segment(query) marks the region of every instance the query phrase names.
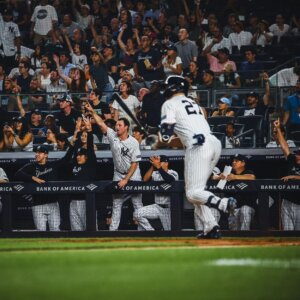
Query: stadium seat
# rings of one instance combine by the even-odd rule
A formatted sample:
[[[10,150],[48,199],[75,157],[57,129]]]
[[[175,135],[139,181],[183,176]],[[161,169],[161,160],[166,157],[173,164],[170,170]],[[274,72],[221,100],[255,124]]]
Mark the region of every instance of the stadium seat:
[[[226,124],[234,121],[234,117],[226,116],[217,116],[215,117],[208,117],[207,120],[211,128],[213,128],[212,131],[216,131],[217,133],[217,126],[222,124]]]
[[[237,119],[237,123],[239,124],[243,124],[244,126],[244,132],[253,129],[253,130],[244,136],[242,137],[241,142],[242,140],[241,146],[244,147],[251,147],[251,146],[255,149],[258,143],[258,137],[262,139],[261,135],[263,134],[262,127],[264,117],[260,115],[253,115],[251,116],[238,116]]]

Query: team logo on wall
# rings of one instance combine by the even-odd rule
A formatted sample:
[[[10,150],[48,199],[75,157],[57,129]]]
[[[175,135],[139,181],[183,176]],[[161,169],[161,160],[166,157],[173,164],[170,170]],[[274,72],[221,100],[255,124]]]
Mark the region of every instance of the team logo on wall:
[[[99,186],[92,184],[90,184],[86,186],[88,189],[92,191],[98,187]]]
[[[24,189],[24,186],[23,186],[19,184],[19,185],[14,186],[13,188],[17,191],[19,192]]]

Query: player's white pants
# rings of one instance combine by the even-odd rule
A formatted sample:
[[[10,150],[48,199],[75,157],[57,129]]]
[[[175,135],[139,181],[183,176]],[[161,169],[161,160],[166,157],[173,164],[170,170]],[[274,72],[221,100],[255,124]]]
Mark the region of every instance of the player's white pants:
[[[285,199],[283,199],[281,209],[281,217],[283,230],[300,230],[300,205],[289,201]]]
[[[218,225],[209,207],[204,205],[211,196],[217,197],[213,194],[205,189],[207,181],[211,175],[213,169],[216,165],[220,157],[222,147],[220,142],[214,135],[207,135],[205,142],[202,146],[196,146],[186,150],[185,157],[185,166],[184,170],[186,194],[188,201],[192,203],[196,207],[196,212],[204,226],[204,233],[209,232],[214,226]]]
[[[33,219],[37,230],[42,231],[46,231],[47,229],[47,221],[49,226],[50,231],[58,231],[60,230],[59,225],[60,227],[60,211],[58,202],[54,202],[54,203],[45,204],[41,205],[37,205],[32,207]]]
[[[71,230],[74,231],[82,231],[86,230],[86,201],[84,200],[72,200],[70,204],[70,220]]]
[[[143,207],[142,200],[142,194],[113,194],[112,196],[113,200],[112,213],[112,218],[109,230],[113,231],[118,229],[121,217],[122,206],[124,202],[130,198],[131,198],[134,209],[134,211],[142,207]]]
[[[135,211],[134,216],[138,223],[138,229],[141,230],[154,230],[154,229],[150,224],[148,220],[149,219],[160,219],[161,222],[164,230],[171,230],[171,223],[170,208],[168,207],[164,208],[160,206],[157,204],[153,204],[151,205],[145,206]]]
[[[204,230],[204,225],[199,216],[200,212],[199,211],[199,206],[195,206],[194,213],[194,218],[195,230],[202,231]],[[215,219],[218,224],[220,219],[221,218],[221,214],[220,211],[214,208],[210,208],[210,210]]]
[[[255,209],[249,206],[245,205],[241,207],[234,210],[234,214],[236,218],[236,226],[230,229],[233,230],[250,230],[251,223],[254,217],[255,213]]]

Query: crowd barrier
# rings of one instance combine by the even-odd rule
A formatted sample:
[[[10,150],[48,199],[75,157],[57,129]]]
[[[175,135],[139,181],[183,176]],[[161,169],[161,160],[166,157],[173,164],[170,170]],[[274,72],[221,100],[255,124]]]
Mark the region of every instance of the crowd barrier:
[[[42,184],[15,182],[6,183],[0,185],[0,193],[2,196],[3,207],[2,216],[2,236],[13,236],[12,215],[12,195],[35,194],[43,195],[46,194],[66,194],[85,193],[86,205],[87,231],[82,233],[83,235],[97,231],[96,220],[96,201],[101,201],[101,197],[96,197],[96,194],[111,193],[166,193],[170,195],[171,199],[171,234],[182,230],[183,201],[184,185],[184,181],[177,181],[171,184],[152,182],[148,183],[140,182],[129,182],[123,189],[119,189],[116,182],[108,181],[78,182],[79,181],[68,181],[64,182],[49,182]],[[259,230],[264,231],[268,230],[269,226],[269,193],[292,192],[300,194],[300,181],[292,181],[284,182],[280,180],[266,179],[265,180],[239,181],[228,183],[222,191],[217,188],[217,181],[209,181],[206,188],[211,191],[229,193],[233,196],[237,193],[257,193],[258,199]],[[300,232],[293,232],[298,236]],[[101,231],[98,232],[101,237]],[[153,234],[160,235],[157,232]]]

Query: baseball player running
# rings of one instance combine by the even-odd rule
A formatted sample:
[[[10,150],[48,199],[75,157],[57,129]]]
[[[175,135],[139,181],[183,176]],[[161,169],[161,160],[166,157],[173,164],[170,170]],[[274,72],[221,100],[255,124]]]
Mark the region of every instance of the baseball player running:
[[[224,212],[228,212],[232,217],[237,201],[233,198],[221,198],[206,190],[205,189],[206,183],[219,159],[221,152],[221,143],[215,136],[211,134],[209,126],[198,105],[191,99],[186,97],[188,90],[188,83],[182,76],[169,76],[166,81],[166,88],[164,94],[167,101],[163,104],[161,114],[161,119],[160,138],[162,142],[171,144],[175,133],[180,139],[186,149],[185,156],[185,164],[184,171],[186,195],[188,199],[195,207],[195,212],[204,224],[203,238],[220,238],[219,226],[211,212],[209,207],[214,207]]]
[[[91,112],[96,122],[108,139],[112,153],[114,165],[114,173],[113,180],[118,182],[118,186],[120,189],[126,186],[129,181],[142,181],[139,165],[139,161],[141,160],[141,155],[138,143],[136,139],[129,135],[129,130],[130,122],[125,118],[120,118],[115,125],[116,131],[108,127],[102,119],[95,112],[89,104],[88,102],[85,107]],[[142,194],[114,194],[113,199],[112,218],[109,230],[117,230],[120,224],[122,205],[127,199],[131,198],[134,210],[136,210],[142,207]]]
[[[171,230],[170,203],[170,196],[165,194],[155,194],[155,203],[151,205],[145,206],[135,211],[134,217],[138,223],[138,230],[155,230],[149,223],[148,219],[155,219],[159,218],[164,230]],[[150,157],[151,166],[142,179],[146,182],[151,180],[156,181],[163,181],[167,183],[170,183],[178,179],[178,173],[175,171],[168,168],[169,162],[168,158],[163,155],[157,156]]]
[[[54,181],[58,180],[58,167],[66,163],[71,159],[73,152],[73,147],[70,147],[64,157],[55,161],[48,161],[48,148],[44,145],[39,145],[36,149],[35,160],[33,163],[29,163],[16,172],[16,176],[17,180],[21,180],[27,182],[35,182],[39,184],[43,184],[47,181]],[[41,197],[40,195],[34,195],[33,198],[34,203],[32,209],[34,223],[38,231],[47,231],[47,223],[48,223],[50,231],[60,231],[60,212],[59,205],[57,201],[57,195],[48,195],[46,194]]]

